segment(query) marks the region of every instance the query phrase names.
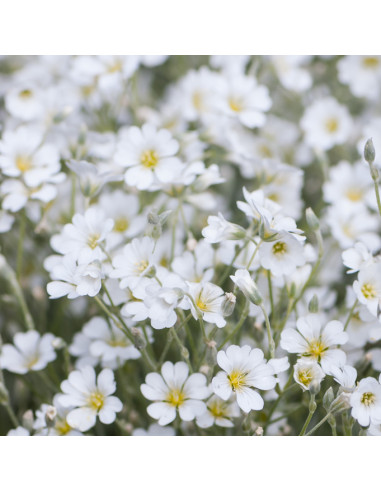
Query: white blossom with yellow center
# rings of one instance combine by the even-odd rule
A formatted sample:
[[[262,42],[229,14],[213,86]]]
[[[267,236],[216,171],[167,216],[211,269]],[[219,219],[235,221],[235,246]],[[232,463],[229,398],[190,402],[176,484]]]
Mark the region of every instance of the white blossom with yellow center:
[[[149,373],[146,377],[145,384],[141,384],[141,390],[145,398],[154,402],[147,407],[147,412],[152,418],[157,419],[160,425],[166,425],[173,421],[178,413],[181,419],[185,421],[189,421],[202,414],[206,411],[206,406],[203,400],[210,395],[210,391],[207,385],[207,381],[205,376],[199,373],[194,373],[188,377],[189,372],[188,367],[185,362],[178,362],[174,364],[171,362],[165,362],[161,369],[161,374],[155,373]]]
[[[331,366],[343,366],[346,360],[346,356],[344,352],[336,347],[346,343],[348,339],[348,335],[344,331],[344,327],[341,322],[334,320],[323,326],[319,314],[311,314],[299,318],[296,323],[296,328],[287,328],[282,332],[280,345],[285,350],[291,353],[296,353],[306,359],[320,363],[324,372],[328,373]]]
[[[230,345],[226,351],[219,351],[217,355],[217,360],[218,364],[223,370],[218,373],[212,380],[213,391],[226,402],[234,393],[238,405],[244,412],[248,413],[252,410],[262,410],[264,403],[260,394],[253,389],[269,390],[274,388],[276,383],[273,367],[265,361],[263,352],[259,349],[252,349],[247,345],[241,347],[234,345]]]
[[[122,410],[122,402],[116,396],[111,396],[116,390],[116,386],[113,373],[111,369],[103,369],[96,379],[94,367],[86,366],[78,370],[70,373],[68,379],[62,382],[61,387],[64,394],[58,396],[58,402],[64,407],[75,407],[67,413],[66,419],[69,426],[83,432],[87,431],[95,425],[97,416],[102,423],[109,424],[113,422],[116,417],[116,413]]]

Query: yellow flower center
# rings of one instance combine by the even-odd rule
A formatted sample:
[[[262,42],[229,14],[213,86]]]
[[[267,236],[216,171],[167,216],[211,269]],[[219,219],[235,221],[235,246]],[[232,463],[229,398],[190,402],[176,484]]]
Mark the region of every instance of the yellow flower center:
[[[167,396],[167,400],[166,398],[167,403],[176,407],[180,406],[185,400],[185,395],[180,388],[174,388],[172,389],[171,389]]]
[[[351,188],[347,190],[346,195],[349,200],[356,202],[361,200],[363,196],[363,194],[362,190],[357,189],[353,188]]]
[[[208,408],[213,417],[217,418],[226,417],[227,405],[225,402],[219,400],[215,400],[208,405]]]
[[[196,110],[200,112],[202,111],[204,105],[203,102],[203,98],[201,93],[197,91],[195,91],[192,96],[192,102]]]
[[[335,118],[331,118],[326,121],[326,128],[329,133],[334,133],[338,130],[339,124],[337,119]]]
[[[301,370],[298,374],[298,379],[300,383],[307,387],[308,387],[311,382],[313,378],[312,374],[310,369],[304,369],[306,370]]]
[[[147,268],[149,264],[150,263],[146,260],[142,260],[140,261],[135,263],[136,271],[137,273],[141,273],[144,272]]]
[[[111,339],[113,340],[108,340],[108,345],[112,347],[127,347],[128,345],[127,340],[122,339],[116,340],[118,339]]]
[[[114,229],[115,232],[124,232],[128,229],[129,225],[129,221],[124,217],[120,217],[115,220]]]
[[[366,299],[372,299],[376,297],[377,296],[376,291],[373,285],[366,283],[361,288],[361,292]]]
[[[40,355],[36,354],[32,357],[31,357],[27,363],[26,367],[29,369],[33,369],[32,368],[39,360],[39,356]]]
[[[316,339],[309,342],[308,351],[306,355],[310,355],[314,358],[320,360],[320,358],[323,352],[327,350],[327,348],[320,339]]]
[[[27,171],[31,169],[32,167],[32,160],[30,157],[26,156],[17,156],[16,159],[16,166],[22,173]]]
[[[373,404],[375,402],[376,398],[374,394],[370,392],[366,392],[365,394],[364,392],[361,398],[361,403],[365,405],[365,406],[369,406]]]
[[[99,392],[94,392],[89,396],[88,400],[88,404],[91,409],[98,411],[103,407],[105,397],[104,396],[104,395]]]
[[[32,97],[33,96],[33,92],[31,90],[27,89],[20,91],[19,96],[20,98],[24,99],[28,99]]]
[[[88,238],[88,245],[91,249],[95,249],[97,247],[99,238],[100,238],[100,234],[96,233],[91,235]]]
[[[244,107],[241,100],[231,97],[228,101],[230,109],[235,112],[240,112],[242,111]]]
[[[365,68],[369,68],[371,69],[376,68],[379,64],[379,59],[376,57],[367,57],[363,59],[363,65]]]
[[[228,376],[233,391],[236,391],[240,389],[244,386],[246,385],[246,378],[247,374],[237,370],[231,373]]]
[[[67,435],[72,429],[65,419],[59,419],[56,424],[55,427],[55,429],[59,435]]]
[[[287,247],[286,243],[282,242],[278,241],[280,242],[277,242],[273,245],[272,250],[274,255],[284,255],[287,251]]]
[[[143,166],[149,168],[153,168],[158,164],[159,158],[158,153],[154,150],[146,150],[144,151],[143,151],[140,157],[140,161]]]
[[[199,296],[196,301],[196,306],[202,311],[208,310],[207,309],[207,303],[202,300],[201,296]]]
[[[109,66],[107,72],[109,73],[113,73],[121,71],[123,67],[122,61],[120,60],[116,60],[113,64]]]
[[[270,158],[273,156],[273,152],[272,151],[268,146],[263,144],[263,145],[260,146],[259,151],[262,157],[265,157]]]

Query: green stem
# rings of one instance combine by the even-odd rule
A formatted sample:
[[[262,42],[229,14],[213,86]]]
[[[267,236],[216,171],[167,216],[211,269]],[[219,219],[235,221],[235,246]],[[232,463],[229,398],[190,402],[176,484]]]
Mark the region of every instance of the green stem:
[[[17,280],[20,281],[21,276],[22,276],[23,264],[23,254],[24,244],[26,225],[26,214],[24,209],[20,215],[20,224],[18,244],[17,251],[17,255],[16,274]]]
[[[181,355],[187,364],[191,373],[193,373],[193,369],[189,359],[189,353],[188,349],[184,346],[179,337],[174,327],[171,327],[170,329],[173,336],[180,350]]]
[[[329,413],[317,424],[306,434],[304,435],[308,436],[312,435],[323,423],[327,421],[331,414]]]
[[[271,316],[273,320],[274,314],[274,305],[273,292],[272,285],[271,274],[270,270],[267,270],[267,275],[269,292],[271,311]]]
[[[309,413],[307,418],[299,435],[300,436],[304,436],[308,426],[315,412],[317,406],[315,400],[315,394],[311,394],[309,408]]]
[[[349,324],[355,310],[358,304],[358,299],[356,299],[349,313],[348,314],[344,327],[344,331],[346,330]]]
[[[15,428],[16,428],[20,425],[18,420],[14,412],[9,403],[10,402],[8,402],[4,404],[4,405],[9,416]]]
[[[266,311],[263,305],[261,303],[260,307],[264,315],[268,339],[270,354],[270,358],[274,358],[275,356],[275,345],[271,330],[270,322]]]

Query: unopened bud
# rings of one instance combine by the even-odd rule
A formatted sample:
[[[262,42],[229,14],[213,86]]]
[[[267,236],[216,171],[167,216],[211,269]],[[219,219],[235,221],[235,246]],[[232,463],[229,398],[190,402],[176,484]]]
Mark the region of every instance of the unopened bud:
[[[320,222],[316,215],[310,207],[306,209],[306,218],[309,228],[313,231],[317,231],[320,227]]]
[[[210,372],[211,371],[211,367],[205,364],[206,365],[203,365],[199,368],[199,372],[207,376]]]
[[[182,347],[181,351],[181,355],[184,359],[189,360],[189,352],[187,348],[186,347]]]
[[[197,246],[198,242],[197,241],[194,237],[190,237],[187,241],[186,246],[189,252],[190,251],[194,251]]]
[[[310,393],[316,395],[320,392],[320,382],[316,380],[315,380],[313,381],[312,381],[308,389],[309,389]],[[316,406],[316,403],[315,404]]]
[[[216,365],[217,361],[217,351],[216,342],[214,341],[209,341],[208,344],[206,355],[206,362],[210,367],[214,367]]]
[[[236,303],[236,297],[233,293],[229,292],[230,293],[225,293],[224,299],[222,303],[222,313],[224,317],[228,317],[229,316],[233,313]]]
[[[319,309],[319,303],[318,298],[315,293],[309,303],[308,308],[310,313],[317,313]]]
[[[259,425],[255,431],[255,435],[258,436],[263,436],[264,432],[263,428],[260,426]]]
[[[160,219],[158,214],[154,211],[150,211],[147,216],[148,223],[154,225],[156,225],[160,223]]]
[[[156,270],[155,266],[151,266],[147,271],[145,274],[146,277],[152,278],[156,276]]]
[[[54,426],[55,420],[57,415],[57,411],[55,407],[53,406],[49,406],[46,411],[45,416],[45,421],[48,428]]]
[[[146,345],[146,342],[139,328],[133,327],[131,330],[134,340],[134,344],[137,349],[139,350],[143,349]]]
[[[366,161],[370,164],[371,164],[374,162],[375,158],[375,149],[373,143],[372,138],[371,138],[367,140],[367,141],[364,148],[364,156]]]
[[[26,428],[27,430],[32,431],[33,427],[34,421],[33,411],[29,409],[23,414],[22,419],[22,426]]]
[[[53,348],[56,350],[58,350],[62,349],[66,346],[66,342],[61,338],[59,337],[57,337],[53,339],[51,343]]]
[[[324,408],[328,411],[334,399],[334,393],[332,387],[328,388],[328,389],[324,395],[323,400],[323,404]]]

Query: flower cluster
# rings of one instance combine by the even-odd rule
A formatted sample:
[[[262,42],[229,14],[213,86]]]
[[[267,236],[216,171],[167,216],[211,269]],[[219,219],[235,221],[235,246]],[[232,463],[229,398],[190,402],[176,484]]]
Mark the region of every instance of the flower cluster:
[[[0,351],[0,434],[49,436],[66,435],[381,435],[381,202],[379,188],[381,144],[380,84],[381,56],[73,56],[37,57],[0,57],[0,278],[1,328]]]

